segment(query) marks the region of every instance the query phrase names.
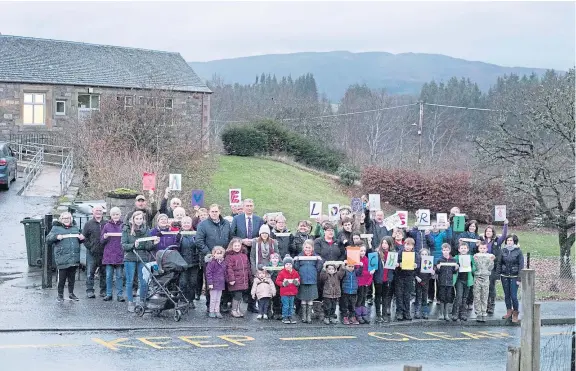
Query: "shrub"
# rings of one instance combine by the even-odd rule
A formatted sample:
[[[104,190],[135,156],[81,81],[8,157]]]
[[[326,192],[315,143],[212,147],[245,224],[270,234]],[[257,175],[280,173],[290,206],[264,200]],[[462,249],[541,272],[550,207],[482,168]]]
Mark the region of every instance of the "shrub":
[[[340,178],[340,182],[345,185],[347,186],[351,186],[355,183],[354,182],[360,179],[360,174],[358,170],[352,166],[350,165],[343,164],[338,167],[337,174]]]
[[[507,215],[511,224],[522,224],[534,216],[534,203],[522,196],[506,190],[503,183],[494,181],[490,182],[481,179],[476,175],[462,172],[458,173],[422,173],[414,171],[393,169],[382,169],[375,167],[367,167],[362,174],[362,185],[367,193],[377,193],[381,195],[382,201],[387,201],[396,207],[411,211],[419,209],[430,209],[431,213],[448,212],[454,206],[458,206],[469,218],[477,220],[482,223],[492,223],[494,218],[494,206],[500,204],[507,204]]]
[[[247,126],[242,127],[231,127],[224,130],[221,136],[224,148],[227,154],[241,156],[254,156],[254,155],[266,152],[267,144],[267,136],[253,127]]]

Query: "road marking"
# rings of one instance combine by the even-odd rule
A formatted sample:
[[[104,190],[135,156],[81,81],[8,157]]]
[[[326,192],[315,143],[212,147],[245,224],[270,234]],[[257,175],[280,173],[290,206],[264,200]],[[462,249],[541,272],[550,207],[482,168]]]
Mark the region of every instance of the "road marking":
[[[358,337],[354,336],[320,336],[316,337],[299,337],[285,338],[281,338],[278,340],[289,341],[310,340],[328,340],[349,339],[355,339]]]
[[[16,349],[35,348],[52,348],[67,347],[80,346],[77,344],[21,344],[19,345],[0,345],[0,349]]]

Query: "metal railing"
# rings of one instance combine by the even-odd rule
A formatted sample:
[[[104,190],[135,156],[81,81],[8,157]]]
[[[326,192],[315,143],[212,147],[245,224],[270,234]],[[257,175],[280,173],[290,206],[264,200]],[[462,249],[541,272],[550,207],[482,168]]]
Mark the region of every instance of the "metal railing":
[[[24,184],[21,192],[27,191],[26,190],[35,179],[41,171],[43,167],[44,155],[44,149],[41,147],[19,144],[18,158],[21,161],[30,157],[27,164],[24,169]],[[33,154],[31,153],[36,152]]]
[[[71,148],[67,156],[64,160],[61,167],[60,172],[60,195],[64,195],[67,191],[70,184],[72,180],[74,171],[73,166],[73,152]]]

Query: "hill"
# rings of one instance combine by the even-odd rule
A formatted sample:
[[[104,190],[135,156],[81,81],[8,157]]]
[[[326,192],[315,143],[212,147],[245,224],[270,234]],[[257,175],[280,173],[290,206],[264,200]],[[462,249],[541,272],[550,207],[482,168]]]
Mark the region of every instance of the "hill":
[[[288,229],[295,231],[298,220],[309,219],[309,201],[322,201],[325,215],[328,203],[338,203],[342,205],[350,205],[350,199],[340,191],[336,182],[289,165],[274,161],[259,158],[228,156],[220,156],[218,167],[210,179],[209,184],[205,191],[206,204],[217,203],[224,206],[224,213],[229,216],[228,190],[232,188],[242,188],[242,199],[251,198],[255,200],[255,214],[262,215],[268,212],[275,212],[282,211],[288,222]]]
[[[535,73],[541,75],[546,69],[515,67],[505,67],[492,64],[455,58],[443,55],[411,53],[394,54],[383,52],[352,53],[345,51],[336,51],[332,52],[310,52],[287,54],[275,54],[200,62],[189,63],[201,78],[208,80],[215,74],[222,76],[227,83],[253,84],[256,77],[264,73],[274,74],[278,77],[292,75],[294,78],[307,73],[313,73],[321,93],[325,93],[332,102],[340,100],[349,85],[366,83],[370,88],[386,88],[391,94],[419,94],[422,84],[431,80],[446,81],[454,76],[468,78],[477,83],[483,91],[487,91],[499,76],[512,73],[521,75]]]

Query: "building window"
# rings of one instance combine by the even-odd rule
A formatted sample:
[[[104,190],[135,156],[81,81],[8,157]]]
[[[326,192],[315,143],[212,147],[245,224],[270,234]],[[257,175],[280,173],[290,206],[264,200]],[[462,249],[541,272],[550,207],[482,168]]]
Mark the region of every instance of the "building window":
[[[172,108],[173,110],[173,99],[169,98],[165,98],[167,99],[162,99],[162,108],[171,110]]]
[[[132,96],[125,96],[124,99],[124,108],[133,107],[134,103],[134,97]]]
[[[45,125],[45,94],[41,93],[24,93],[23,116],[23,123],[30,125]]]
[[[61,115],[66,115],[66,102],[63,100],[56,100],[56,107],[55,114],[60,116]]]
[[[100,95],[88,94],[78,94],[78,108],[80,109],[93,110],[99,110],[100,106]]]

